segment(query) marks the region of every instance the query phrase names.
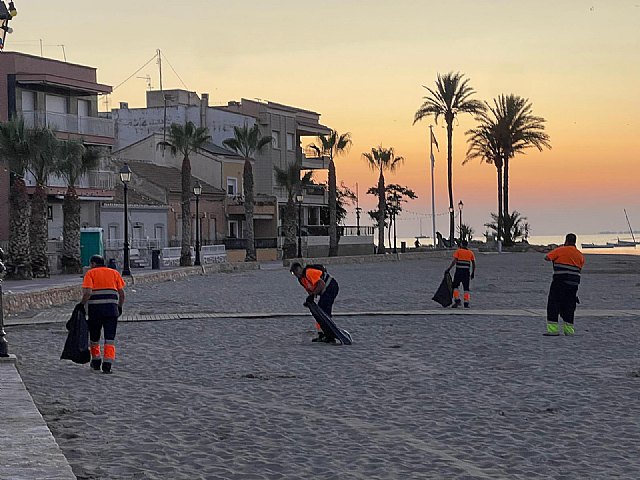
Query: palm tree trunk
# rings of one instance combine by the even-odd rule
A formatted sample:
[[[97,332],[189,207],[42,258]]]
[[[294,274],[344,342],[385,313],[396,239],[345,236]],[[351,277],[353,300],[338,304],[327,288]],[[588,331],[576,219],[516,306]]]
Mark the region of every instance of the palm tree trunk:
[[[498,207],[497,233],[497,240],[503,239],[502,231],[503,229],[503,208],[502,185],[502,181],[503,171],[501,163],[497,168]]]
[[[247,158],[244,165],[243,180],[245,216],[246,224],[246,230],[245,237],[247,242],[245,262],[257,261],[257,258],[255,244],[254,221],[254,182],[251,163],[249,159]]]
[[[453,119],[447,121],[447,138],[448,142],[447,149],[448,182],[449,211],[450,222],[449,237],[449,241],[453,242],[455,231],[455,219],[453,205],[454,201],[453,198],[452,175],[452,147],[453,125]]]
[[[32,278],[32,273],[30,255],[29,228],[30,209],[28,196],[24,180],[15,176],[12,180],[9,200],[10,206],[9,252],[10,268],[6,278],[16,280],[26,280]]]
[[[386,195],[385,186],[385,181],[383,173],[381,168],[379,177],[378,188],[378,197],[379,195],[378,204],[379,217],[378,220],[378,248],[377,252],[380,254],[385,254],[386,252],[384,235],[385,217],[385,210],[386,204],[385,199]]]
[[[328,174],[329,200],[329,231],[330,243],[329,256],[337,256],[338,252],[337,218],[337,189],[336,170],[332,152],[330,156]]]
[[[389,220],[390,220],[389,225],[387,230],[388,242],[390,246],[390,251],[392,247],[391,237],[391,234],[393,226],[393,222],[395,221],[392,215],[390,213]]]
[[[295,206],[292,195],[289,195],[287,203],[285,206],[283,222],[284,238],[283,253],[285,258],[295,258],[297,255],[297,227]]]
[[[509,218],[509,158],[504,158],[504,170],[503,175],[504,179],[503,184],[503,219]],[[504,244],[508,246],[514,243],[511,237],[511,229],[507,227],[505,223],[504,234]]]
[[[192,231],[191,220],[191,167],[189,157],[185,154],[182,164],[181,176],[182,178],[182,193],[181,197],[182,205],[182,232],[181,249],[180,266],[192,266],[191,251],[191,235]]]
[[[67,190],[63,203],[63,251],[61,260],[63,273],[68,274],[75,274],[82,273],[80,238],[80,228],[81,224],[80,217],[80,205],[74,185],[70,185]]]
[[[47,224],[47,193],[44,185],[38,184],[35,188],[31,201],[31,213],[29,231],[30,251],[32,272],[35,277],[45,277],[49,275],[47,248],[48,227]]]

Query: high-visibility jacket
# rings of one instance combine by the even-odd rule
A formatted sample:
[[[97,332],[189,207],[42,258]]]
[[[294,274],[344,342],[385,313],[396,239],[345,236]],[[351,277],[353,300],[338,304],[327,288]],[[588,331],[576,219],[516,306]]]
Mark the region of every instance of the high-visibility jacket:
[[[581,271],[585,262],[584,256],[574,245],[565,245],[557,248],[547,254],[547,258],[553,262],[553,277],[554,281],[560,281],[568,285],[576,286],[580,284],[581,276]]]
[[[88,311],[89,317],[117,317],[119,296],[118,291],[124,289],[125,283],[119,272],[107,267],[97,267],[89,270],[86,274],[83,281],[82,287],[93,289],[88,302]]]
[[[454,253],[453,257],[456,261],[456,271],[469,272],[473,261],[475,261],[475,257],[474,253],[470,250],[466,248],[460,248]]]
[[[327,272],[317,268],[309,267],[305,267],[303,271],[302,276],[299,280],[300,283],[305,289],[308,293],[312,293],[315,289],[319,281],[322,280],[324,283],[326,288],[332,280],[332,277]]]

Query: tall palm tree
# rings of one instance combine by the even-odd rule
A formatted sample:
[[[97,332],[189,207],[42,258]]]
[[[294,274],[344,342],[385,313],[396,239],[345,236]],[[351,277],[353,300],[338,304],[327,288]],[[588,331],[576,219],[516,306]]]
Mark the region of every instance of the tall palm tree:
[[[337,218],[337,182],[334,158],[347,152],[352,144],[351,135],[349,132],[340,135],[336,130],[331,130],[330,134],[326,136],[318,136],[318,143],[309,145],[319,156],[325,155],[329,157],[328,180],[329,195],[328,199],[329,207],[329,229],[330,243],[329,256],[336,256],[338,251]]]
[[[31,211],[29,237],[31,248],[31,263],[33,275],[37,277],[49,275],[47,248],[48,231],[47,218],[47,182],[50,176],[55,170],[55,163],[58,141],[52,131],[46,127],[37,127],[28,131],[29,146],[30,152],[28,169],[35,181],[35,188],[31,200]]]
[[[28,279],[32,278],[29,235],[29,221],[30,215],[29,200],[24,179],[29,160],[29,146],[27,132],[22,118],[15,118],[0,125],[0,157],[8,163],[10,172],[9,217],[9,244],[8,253],[10,261],[9,265],[13,267],[9,269],[8,278],[15,279]]]
[[[287,202],[284,211],[283,221],[284,239],[285,237],[283,252],[285,258],[293,258],[297,255],[296,244],[296,236],[297,230],[296,225],[295,196],[303,191],[304,188],[312,183],[312,178],[313,172],[307,172],[301,177],[301,172],[300,163],[296,162],[291,164],[285,169],[274,167],[276,184],[286,190],[287,194]]]
[[[384,171],[394,172],[399,165],[405,158],[396,155],[393,147],[387,148],[381,146],[371,149],[371,152],[366,152],[361,155],[367,162],[371,170],[375,171],[379,171],[378,190],[378,249],[378,253],[382,254],[386,253],[384,238],[384,231],[386,208],[386,193]]]
[[[500,140],[499,127],[496,120],[489,115],[482,113],[476,117],[479,126],[465,132],[469,137],[467,141],[469,146],[467,152],[463,165],[467,163],[472,159],[479,158],[481,162],[495,165],[497,172],[497,184],[498,214],[496,220],[497,241],[503,239],[503,178],[504,152]]]
[[[179,154],[183,156],[181,171],[182,189],[181,199],[182,227],[182,232],[180,266],[192,266],[191,253],[191,212],[192,184],[191,167],[189,155],[193,153],[197,153],[210,138],[207,127],[196,127],[193,122],[187,121],[184,126],[175,123],[171,124],[169,131],[168,142],[160,142],[159,146],[163,147],[168,147],[175,157]]]
[[[82,273],[80,238],[80,229],[81,225],[80,214],[80,202],[75,188],[78,180],[90,170],[96,167],[101,156],[99,150],[92,148],[85,147],[81,141],[73,140],[59,142],[56,161],[56,172],[63,177],[67,185],[67,189],[63,203],[63,241],[62,264],[63,272],[69,274]]]
[[[510,159],[514,158],[516,154],[524,154],[527,149],[534,147],[540,152],[545,148],[551,149],[549,134],[544,132],[546,119],[532,115],[533,106],[528,99],[512,94],[506,95],[502,94],[493,100],[492,114],[500,126],[500,134],[502,146],[504,153],[504,193],[503,218],[508,218],[511,213],[509,209],[509,173]],[[505,243],[510,245],[513,241],[509,230],[505,229]]]
[[[234,127],[234,137],[224,140],[223,144],[240,155],[245,159],[243,177],[243,183],[244,203],[246,226],[246,236],[247,244],[245,261],[256,261],[256,257],[254,226],[254,181],[251,161],[256,153],[262,151],[265,146],[271,144],[273,140],[271,136],[262,136],[256,123],[251,129],[246,123],[243,127]]]
[[[452,153],[453,123],[459,113],[477,114],[484,109],[484,103],[470,98],[477,92],[468,85],[470,79],[465,79],[463,74],[456,72],[450,72],[443,75],[438,74],[435,89],[423,86],[430,94],[424,97],[424,102],[415,114],[414,119],[414,124],[428,116],[433,115],[437,124],[440,117],[444,117],[447,128],[447,143],[448,188],[450,221],[450,232],[449,240],[453,240],[455,232],[454,204],[452,178]]]

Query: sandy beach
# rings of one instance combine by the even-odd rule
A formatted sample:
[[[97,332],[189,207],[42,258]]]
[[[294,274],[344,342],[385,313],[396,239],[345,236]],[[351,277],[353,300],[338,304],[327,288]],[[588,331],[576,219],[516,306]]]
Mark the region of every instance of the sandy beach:
[[[58,360],[65,335],[63,324],[9,328],[9,338],[25,383],[79,479],[377,479],[422,478],[445,479],[496,478],[521,479],[638,478],[640,474],[637,446],[640,442],[640,355],[636,346],[640,330],[640,258],[589,256],[580,293],[583,309],[638,310],[636,318],[577,317],[576,337],[542,338],[544,320],[483,314],[487,309],[543,308],[551,273],[540,254],[478,255],[479,270],[473,288],[474,316],[399,316],[343,317],[338,321],[354,335],[355,344],[345,347],[310,343],[313,324],[301,305],[305,295],[285,269],[201,277],[132,289],[127,311],[300,312],[300,316],[263,320],[209,319],[119,324],[116,374],[107,376]],[[436,258],[421,261],[331,267],[342,288],[335,311],[382,310],[390,312],[436,306],[430,299],[448,262]]]

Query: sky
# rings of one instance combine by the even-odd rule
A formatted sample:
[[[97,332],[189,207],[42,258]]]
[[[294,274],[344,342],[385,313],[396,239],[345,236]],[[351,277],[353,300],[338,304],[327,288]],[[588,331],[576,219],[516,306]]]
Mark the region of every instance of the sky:
[[[349,153],[337,160],[338,180],[360,191],[360,204],[367,210],[373,208],[376,199],[363,193],[378,180],[367,168],[361,154],[380,144],[394,148],[406,161],[387,181],[411,187],[419,198],[404,206],[407,212],[398,221],[399,236],[417,235],[420,217],[424,234],[430,235],[430,218],[431,204],[427,132],[431,123],[442,151],[436,153],[436,212],[447,212],[446,165],[446,130],[428,119],[413,126],[413,117],[427,91],[421,85],[433,86],[438,73],[461,71],[476,91],[475,99],[490,101],[501,93],[513,93],[531,100],[534,114],[545,118],[553,149],[540,152],[533,150],[511,161],[510,206],[527,217],[534,235],[626,230],[625,207],[635,228],[640,229],[640,121],[640,0],[539,0],[519,3],[508,0],[458,0],[449,2],[426,0],[288,0],[223,2],[215,0],[108,2],[14,0],[20,14],[11,22],[14,29],[6,48],[39,55],[41,38],[44,56],[62,59],[64,49],[68,61],[97,67],[99,82],[117,86],[161,49],[171,65],[165,69],[164,88],[183,88],[210,94],[212,104],[225,104],[230,100],[258,98],[319,111],[322,123],[340,132],[352,132],[353,144]],[[453,142],[453,175],[455,204],[464,202],[463,219],[480,235],[497,203],[495,167],[475,161],[462,166],[466,150],[465,131],[475,125],[472,117],[462,115],[455,124]],[[157,67],[152,63],[110,95],[110,106],[126,100],[132,107],[144,105],[146,79],[140,78],[150,74],[153,87],[158,88]],[[437,229],[447,233],[447,216],[439,216]]]

